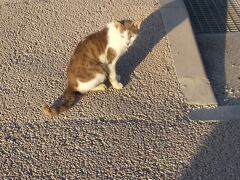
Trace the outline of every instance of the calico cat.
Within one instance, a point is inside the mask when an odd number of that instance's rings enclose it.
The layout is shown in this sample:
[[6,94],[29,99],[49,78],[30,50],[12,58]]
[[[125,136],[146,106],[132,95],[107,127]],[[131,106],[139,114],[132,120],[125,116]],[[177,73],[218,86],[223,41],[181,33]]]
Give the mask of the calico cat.
[[108,78],[113,88],[118,89],[122,89],[123,85],[117,80],[117,76],[115,68],[116,63],[119,58],[133,43],[139,33],[140,29],[141,21],[136,21],[125,20],[121,21],[115,21],[110,23],[102,30],[90,35],[78,44],[72,57],[71,58],[70,63],[67,70],[67,76],[68,84],[66,89],[64,93],[64,98],[63,102],[60,106],[56,107],[50,107],[47,105],[44,106],[43,111],[46,116],[52,117],[61,113],[67,110],[73,106],[76,102],[76,93],[84,94],[90,91],[94,91],[105,90],[106,88],[104,81]]

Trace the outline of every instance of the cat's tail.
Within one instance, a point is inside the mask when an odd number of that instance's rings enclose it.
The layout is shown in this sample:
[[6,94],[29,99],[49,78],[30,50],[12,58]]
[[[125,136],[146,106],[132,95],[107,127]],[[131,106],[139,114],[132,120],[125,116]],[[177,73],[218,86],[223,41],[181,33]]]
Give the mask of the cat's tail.
[[61,105],[56,107],[49,107],[48,105],[44,105],[43,110],[43,112],[46,116],[51,117],[58,115],[63,112],[69,109],[77,103],[76,91],[72,88],[71,87],[67,87],[67,88],[64,93],[64,99]]

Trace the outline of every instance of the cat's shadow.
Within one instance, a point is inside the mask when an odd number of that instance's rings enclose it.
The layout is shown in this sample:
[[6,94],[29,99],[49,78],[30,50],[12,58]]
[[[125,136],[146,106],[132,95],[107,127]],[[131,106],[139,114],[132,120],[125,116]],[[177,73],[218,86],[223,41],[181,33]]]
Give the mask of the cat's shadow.
[[117,71],[118,73],[121,77],[121,81],[124,85],[128,84],[130,80],[130,76],[138,65],[142,62],[151,51],[154,47],[166,34],[163,25],[162,27],[161,8],[159,8],[159,9],[155,11],[142,21],[140,33],[135,41],[133,46],[129,48],[129,49],[119,60],[117,66]]
[[118,62],[117,66],[117,70],[118,74],[122,77],[121,81],[125,86],[130,80],[130,76],[134,71],[139,64],[145,59],[147,55],[151,52],[155,45],[159,43],[164,36],[165,36],[176,27],[185,20],[187,19],[187,15],[183,16],[177,17],[173,22],[169,23],[167,28],[166,30],[163,24],[164,24],[162,18],[161,11],[165,10],[169,8],[178,7],[181,3],[180,4],[178,0],[174,0],[167,3],[165,3],[155,11],[142,21],[140,33],[133,46],[122,56]]

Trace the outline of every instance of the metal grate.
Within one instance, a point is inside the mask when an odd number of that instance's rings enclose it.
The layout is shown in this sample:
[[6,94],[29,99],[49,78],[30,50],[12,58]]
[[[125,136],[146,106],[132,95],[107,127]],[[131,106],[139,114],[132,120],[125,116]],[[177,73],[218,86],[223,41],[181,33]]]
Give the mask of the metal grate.
[[188,10],[193,28],[195,33],[214,33],[235,32],[240,32],[240,1],[238,0],[184,0],[186,6]]

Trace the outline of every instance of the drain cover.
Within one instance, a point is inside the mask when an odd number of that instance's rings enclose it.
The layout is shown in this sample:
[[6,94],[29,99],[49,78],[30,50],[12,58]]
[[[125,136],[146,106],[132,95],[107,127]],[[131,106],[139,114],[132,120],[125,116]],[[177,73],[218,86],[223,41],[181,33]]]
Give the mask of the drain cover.
[[215,33],[236,32],[240,32],[240,1],[238,0],[184,0],[186,6],[189,13],[194,32],[197,33]]

